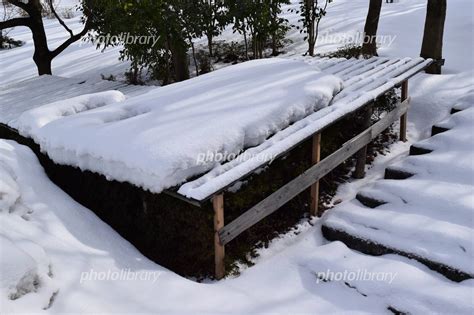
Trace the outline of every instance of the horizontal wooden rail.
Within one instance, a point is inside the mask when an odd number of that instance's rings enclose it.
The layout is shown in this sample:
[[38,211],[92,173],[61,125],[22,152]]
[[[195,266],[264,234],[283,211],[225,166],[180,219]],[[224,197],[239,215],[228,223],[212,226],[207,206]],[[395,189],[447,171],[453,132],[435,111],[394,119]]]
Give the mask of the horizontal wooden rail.
[[281,207],[327,174],[366,145],[408,111],[409,99],[406,99],[379,121],[355,137],[343,144],[341,148],[307,170],[299,176],[282,187],[263,200],[230,223],[219,230],[219,237],[222,245],[227,244],[240,234]]

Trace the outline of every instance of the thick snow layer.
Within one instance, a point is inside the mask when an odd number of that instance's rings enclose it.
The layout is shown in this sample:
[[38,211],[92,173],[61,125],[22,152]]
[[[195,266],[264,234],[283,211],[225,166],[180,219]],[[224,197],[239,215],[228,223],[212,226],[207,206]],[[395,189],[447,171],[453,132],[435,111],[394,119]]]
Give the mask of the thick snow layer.
[[449,281],[414,261],[396,256],[370,257],[350,250],[340,242],[326,244],[321,235],[319,222],[313,226],[306,222],[300,225],[297,233],[291,233],[273,242],[269,249],[262,250],[256,265],[242,271],[241,276],[213,283],[201,284],[183,278],[151,262],[87,209],[77,203],[50,182],[31,150],[12,141],[0,140],[0,170],[9,173],[16,184],[12,187],[20,197],[16,205],[29,209],[26,216],[19,208],[13,211],[0,211],[0,239],[2,247],[1,275],[15,276],[15,281],[30,270],[35,270],[36,280],[21,282],[23,291],[12,300],[11,289],[0,287],[0,313],[7,313],[127,313],[206,314],[229,313],[235,314],[340,313],[388,313],[388,306],[403,312],[417,314],[438,313],[469,314],[474,311],[471,299],[474,287],[474,281],[466,281],[460,284]]
[[107,91],[93,94],[86,94],[44,105],[25,112],[21,115],[15,123],[11,124],[23,135],[29,137],[34,137],[40,128],[54,121],[62,118],[107,105],[113,103],[125,101],[125,95],[118,91]]
[[14,128],[18,128],[17,121],[20,115],[26,111],[51,103],[57,103],[64,100],[86,94],[90,94],[113,90],[117,90],[129,96],[132,96],[144,93],[153,87],[143,86],[127,85],[123,83],[98,79],[67,78],[55,76],[46,75],[38,77],[35,77],[25,80],[0,87],[0,123],[6,124]]
[[408,58],[390,60],[386,58],[374,58],[367,60],[337,60],[335,65],[327,65],[333,60],[317,60],[313,62],[326,73],[331,73],[344,80],[344,89],[334,97],[331,105],[308,116],[276,134],[258,146],[249,149],[236,159],[217,166],[205,175],[183,185],[179,188],[178,192],[188,197],[200,200],[204,199],[253,171],[264,166],[299,143],[308,138],[349,113],[358,109],[395,86],[421,69],[429,62],[419,58],[412,59]]
[[[33,137],[55,162],[73,165],[105,175],[110,179],[129,182],[154,192],[177,185],[192,176],[205,172],[221,162],[220,158],[208,159],[202,157],[221,153],[224,157],[238,154],[242,149],[259,144],[274,133],[328,105],[334,95],[342,89],[342,81],[335,76],[323,74],[304,62],[273,58],[271,59],[251,61],[223,69],[183,82],[164,87],[130,99],[120,104],[115,104],[50,121],[51,114],[56,118],[64,113],[77,111],[77,103],[84,102],[80,97],[53,105],[48,105],[23,114],[19,123],[20,129],[27,135]],[[101,96],[94,96],[102,103]],[[119,100],[116,94],[111,100]]]
[[474,106],[472,102],[474,95],[474,83],[471,78],[470,86],[455,92],[465,96],[458,99],[452,98],[454,107],[463,110],[450,116],[438,125],[451,129],[417,143],[418,146],[434,151],[425,155],[409,156],[391,165],[392,167],[413,173],[413,177],[403,180],[380,180],[362,190],[363,194],[388,203],[373,209],[366,208],[356,201],[352,201],[337,207],[327,216],[325,225],[332,228],[345,231],[360,238],[367,239],[397,250],[415,254],[474,275],[474,248],[473,244],[474,232]]

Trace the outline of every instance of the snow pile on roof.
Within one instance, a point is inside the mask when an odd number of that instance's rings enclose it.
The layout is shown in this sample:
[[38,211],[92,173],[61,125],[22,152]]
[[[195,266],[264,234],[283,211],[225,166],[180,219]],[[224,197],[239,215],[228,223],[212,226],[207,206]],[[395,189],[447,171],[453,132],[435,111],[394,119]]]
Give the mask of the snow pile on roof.
[[[387,313],[388,307],[407,313],[422,314],[438,313],[471,314],[473,282],[456,283],[448,281],[412,260],[392,255],[373,257],[353,252],[340,242],[327,243],[322,237],[319,224],[313,226],[306,222],[299,229],[297,234],[289,234],[273,242],[268,249],[264,249],[256,265],[243,271],[238,278],[202,284],[181,277],[153,263],[139,253],[136,249],[90,211],[74,201],[66,194],[50,182],[32,151],[12,141],[0,140],[0,170],[10,174],[18,198],[14,209],[0,213],[0,248],[1,252],[0,273],[2,279],[14,277],[13,290],[0,286],[0,313],[42,313],[47,314],[72,313],[147,313],[206,314],[227,313],[242,314],[273,313],[277,314],[296,313],[300,314],[357,312],[364,313]],[[377,276],[377,280],[368,281],[363,275],[371,277]],[[6,191],[0,188],[0,197]],[[130,280],[140,275],[140,279]],[[25,293],[12,296],[16,292]],[[343,274],[350,275],[342,279]]]
[[416,175],[404,180],[379,180],[371,187],[361,190],[363,195],[386,203],[374,209],[365,207],[355,200],[337,207],[329,213],[324,225],[332,229],[343,231],[358,238],[371,241],[401,252],[410,253],[470,274],[474,275],[474,190],[474,134],[473,130],[474,116],[474,90],[471,85],[469,94],[454,103],[454,109],[461,110],[436,125],[450,130],[431,137],[416,144],[417,146],[433,151],[428,154],[409,156],[391,167]]
[[66,111],[73,112],[78,99],[70,100],[61,105],[57,113],[53,106],[45,106],[23,114],[19,121],[19,128],[35,139],[55,162],[72,165],[102,174],[111,179],[130,182],[155,193],[178,184],[190,177],[207,171],[222,161],[217,158],[203,161],[201,157],[218,154],[225,158],[237,154],[243,149],[257,145],[276,132],[328,105],[335,94],[342,90],[342,81],[335,76],[322,74],[313,67],[303,62],[275,58],[252,61],[226,68],[183,82],[157,89],[126,101],[64,117],[45,124],[43,122]]

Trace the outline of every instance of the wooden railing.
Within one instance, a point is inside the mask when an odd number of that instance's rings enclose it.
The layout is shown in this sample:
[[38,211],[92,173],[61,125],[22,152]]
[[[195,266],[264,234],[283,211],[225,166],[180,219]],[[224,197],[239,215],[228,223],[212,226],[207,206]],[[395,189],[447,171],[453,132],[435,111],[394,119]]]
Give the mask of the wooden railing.
[[[343,162],[358,152],[356,170],[359,174],[359,177],[363,177],[366,159],[366,149],[368,144],[398,119],[400,119],[400,141],[406,141],[406,115],[409,104],[407,80],[402,83],[401,102],[390,112],[373,125],[342,145],[340,149],[320,161],[320,151],[321,133],[313,134],[313,166],[269,196],[228,224],[224,226],[224,203],[223,192],[213,196],[215,241],[215,274],[217,279],[223,278],[225,272],[224,267],[225,245],[231,241],[243,232],[277,210],[306,189],[311,188],[311,204],[310,209],[311,215],[316,215],[318,210],[319,180],[333,170]],[[371,110],[366,116],[370,118]]]

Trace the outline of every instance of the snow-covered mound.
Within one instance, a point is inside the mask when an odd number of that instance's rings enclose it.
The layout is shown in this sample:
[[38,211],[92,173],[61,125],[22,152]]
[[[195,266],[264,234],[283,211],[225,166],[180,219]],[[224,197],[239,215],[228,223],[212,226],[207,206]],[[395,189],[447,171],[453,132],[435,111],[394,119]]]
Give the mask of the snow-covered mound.
[[[304,62],[274,58],[252,61],[219,70],[193,79],[154,90],[126,101],[64,117],[50,122],[51,106],[45,106],[23,114],[19,121],[20,130],[26,131],[28,136],[32,136],[56,163],[73,165],[105,175],[110,179],[129,182],[154,192],[179,184],[191,176],[203,173],[223,160],[202,159],[203,155],[220,153],[224,156],[235,155],[245,148],[257,145],[276,132],[328,105],[335,94],[342,90],[342,81],[335,76],[323,74]],[[61,112],[73,113],[82,99],[76,98],[60,104]]]

